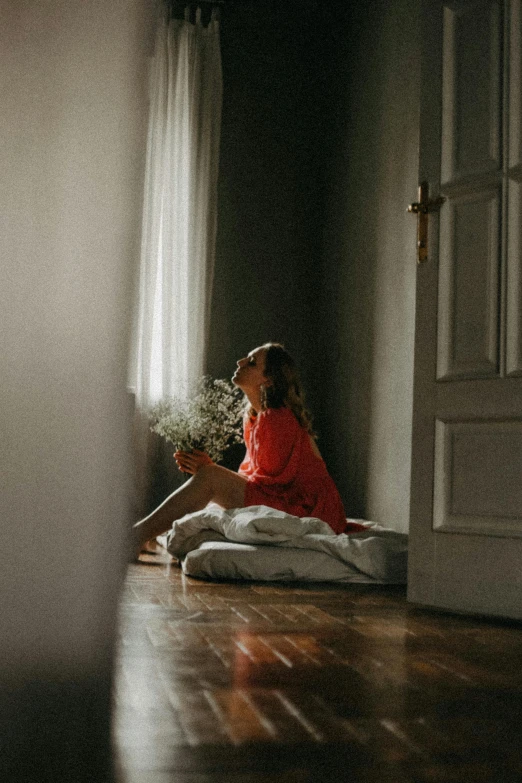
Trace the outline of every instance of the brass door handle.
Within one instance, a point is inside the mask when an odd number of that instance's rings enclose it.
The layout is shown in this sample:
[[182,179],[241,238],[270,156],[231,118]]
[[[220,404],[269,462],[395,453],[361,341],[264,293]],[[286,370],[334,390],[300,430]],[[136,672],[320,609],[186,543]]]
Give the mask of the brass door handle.
[[418,218],[417,235],[417,263],[420,264],[426,261],[428,257],[428,214],[434,211],[438,211],[446,199],[441,196],[432,200],[429,199],[429,184],[426,182],[422,182],[418,189],[418,202],[411,203],[406,210],[411,213],[417,214]]

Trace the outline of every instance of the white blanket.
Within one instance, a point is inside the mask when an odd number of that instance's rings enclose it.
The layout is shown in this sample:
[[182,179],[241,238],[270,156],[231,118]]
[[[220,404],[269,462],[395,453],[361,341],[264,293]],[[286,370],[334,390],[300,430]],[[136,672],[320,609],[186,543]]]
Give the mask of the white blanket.
[[[264,548],[272,547],[319,552],[345,564],[354,572],[381,583],[406,583],[408,535],[370,522],[363,522],[368,529],[364,532],[336,535],[326,523],[314,518],[300,518],[263,506],[255,506],[226,510],[212,504],[201,511],[187,515],[174,523],[172,530],[157,539],[173,556],[182,561],[192,551],[210,546],[205,542],[220,542],[221,551],[225,542]],[[274,578],[273,574],[267,572],[262,578]]]

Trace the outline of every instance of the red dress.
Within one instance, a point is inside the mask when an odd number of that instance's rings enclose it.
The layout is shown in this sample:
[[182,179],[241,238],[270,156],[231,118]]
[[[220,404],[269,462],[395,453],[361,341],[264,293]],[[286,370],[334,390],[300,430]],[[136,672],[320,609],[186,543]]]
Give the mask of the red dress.
[[364,531],[364,526],[351,523],[347,525],[344,508],[340,496],[323,460],[313,452],[309,434],[299,423],[290,409],[282,407],[268,409],[261,412],[255,417],[245,419],[244,436],[247,452],[238,472],[248,479],[245,495],[245,506],[264,505],[300,517],[311,517],[318,518],[329,524],[335,533],[352,532],[355,527]]

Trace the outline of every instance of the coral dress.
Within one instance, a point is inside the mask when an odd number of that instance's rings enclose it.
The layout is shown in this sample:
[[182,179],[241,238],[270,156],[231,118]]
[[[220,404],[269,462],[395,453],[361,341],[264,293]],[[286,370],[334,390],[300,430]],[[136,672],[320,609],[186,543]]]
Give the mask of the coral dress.
[[245,506],[264,505],[300,517],[311,517],[318,518],[329,524],[336,533],[355,532],[355,528],[365,530],[362,525],[347,522],[341,498],[323,460],[314,453],[309,434],[299,423],[290,409],[284,407],[268,409],[259,413],[256,417],[246,418],[244,425],[244,436],[247,452],[238,472],[248,480],[245,495]]

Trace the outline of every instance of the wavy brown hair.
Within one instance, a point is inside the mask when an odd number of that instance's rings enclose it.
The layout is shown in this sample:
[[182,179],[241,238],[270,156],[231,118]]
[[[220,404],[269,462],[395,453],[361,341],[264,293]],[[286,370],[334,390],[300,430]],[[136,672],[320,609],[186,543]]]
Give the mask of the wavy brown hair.
[[[265,358],[265,367],[264,374],[271,381],[270,385],[262,387],[262,410],[285,407],[289,408],[298,420],[299,424],[304,427],[315,439],[316,435],[313,430],[311,414],[306,407],[304,393],[295,361],[282,344],[269,342],[261,346],[266,351]],[[251,407],[248,412],[252,415],[255,413]]]

